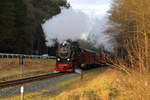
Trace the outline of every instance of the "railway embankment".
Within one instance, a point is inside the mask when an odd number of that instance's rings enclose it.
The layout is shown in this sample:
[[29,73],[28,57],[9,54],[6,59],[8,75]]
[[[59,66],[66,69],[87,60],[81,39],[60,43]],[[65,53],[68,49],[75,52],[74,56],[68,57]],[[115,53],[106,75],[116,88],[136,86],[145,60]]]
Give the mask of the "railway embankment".
[[[105,70],[102,68],[98,68],[96,69],[88,70],[85,72],[84,72],[82,81],[81,78],[80,74],[75,73],[71,73],[60,76],[55,78],[44,80],[43,80],[36,82],[31,83],[24,85],[24,96],[25,100],[48,100],[50,98],[54,97],[67,90],[73,88],[72,85],[82,83],[82,82],[84,83],[89,80],[94,76],[100,72],[100,71]],[[0,90],[0,100],[18,100],[20,97],[20,86],[18,86],[11,88],[7,88]]]
[[[21,86],[24,86],[24,90],[25,98],[27,98],[27,96],[25,95],[32,93],[32,94],[36,94],[38,91],[39,93],[48,89],[52,92],[58,89],[56,85],[57,84],[63,81],[69,80],[70,79],[76,76],[78,74],[71,73],[73,74],[66,74],[60,73],[60,76],[58,76],[59,74],[58,72],[56,77],[53,75],[52,77],[54,78],[48,78],[40,80],[37,81],[24,84]],[[7,99],[9,100],[13,98],[15,98],[12,100],[17,100],[17,96],[18,98],[20,94],[20,89],[21,85],[17,85],[13,87],[4,88],[0,89],[0,100],[4,100],[4,97],[7,100]]]
[[[140,73],[135,71],[130,74],[128,74],[122,71],[118,70],[114,68],[108,68],[110,67],[104,68],[105,67],[101,68],[94,69],[84,72],[83,77],[83,79],[81,79],[80,75],[76,74],[70,74],[71,76],[60,77],[60,79],[55,79],[56,82],[53,82],[53,84],[49,84],[54,80],[49,81],[48,85],[44,88],[38,88],[40,89],[33,92],[29,92],[24,95],[25,100],[149,100],[150,98],[150,93],[149,95],[150,87],[150,74],[147,73],[143,74]],[[16,100],[20,98],[19,94],[13,96],[4,98],[0,100]],[[44,87],[46,82],[44,82],[43,85]],[[34,85],[30,86],[34,88],[35,84]],[[41,84],[42,83],[38,84],[41,85]]]

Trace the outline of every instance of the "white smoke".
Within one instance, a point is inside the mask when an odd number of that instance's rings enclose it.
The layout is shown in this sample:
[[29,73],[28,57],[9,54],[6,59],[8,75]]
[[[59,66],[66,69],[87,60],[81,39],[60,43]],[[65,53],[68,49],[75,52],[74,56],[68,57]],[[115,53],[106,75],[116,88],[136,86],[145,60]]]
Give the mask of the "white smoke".
[[62,13],[58,15],[53,17],[53,18],[47,21],[42,25],[46,36],[46,40],[48,41],[47,44],[49,46],[53,45],[52,41],[51,40],[55,38],[57,38],[59,42],[61,42],[68,39],[74,40],[82,38],[82,37],[85,38],[85,34],[88,34],[89,26],[89,20],[88,16],[87,16],[82,12],[77,10],[62,8],[61,12]]
[[108,35],[104,34],[104,31],[108,28],[105,26],[108,18],[106,18],[106,17],[100,20],[93,17],[90,17],[84,13],[78,10],[75,10],[71,8],[67,9],[66,8],[62,8],[61,12],[59,15],[55,16],[51,19],[46,21],[42,26],[46,37],[48,47],[53,45],[53,39],[57,38],[59,42],[61,42],[65,40],[69,39],[73,40],[82,39],[92,42],[94,42],[94,46],[97,47],[100,45],[103,45],[108,51],[112,51],[113,47],[114,46],[110,43],[110,39],[111,41],[112,39],[113,38]]
[[97,19],[93,22],[95,22],[91,29],[90,33],[89,33],[88,37],[91,43],[92,42],[94,45],[94,47],[99,48],[97,47],[103,46],[107,51],[112,52],[114,48],[114,47],[116,44],[116,43],[113,37],[107,34],[106,31],[111,25],[108,25],[108,21],[109,21],[107,16],[104,16],[104,17],[100,19]]

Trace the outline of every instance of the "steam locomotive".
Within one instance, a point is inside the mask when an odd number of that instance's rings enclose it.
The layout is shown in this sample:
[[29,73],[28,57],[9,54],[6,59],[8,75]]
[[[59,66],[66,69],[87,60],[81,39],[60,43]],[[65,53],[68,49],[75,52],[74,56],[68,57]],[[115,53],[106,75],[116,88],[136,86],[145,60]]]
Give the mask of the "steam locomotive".
[[98,66],[100,64],[99,61],[99,57],[97,53],[93,51],[85,49],[83,49],[76,45],[71,44],[70,42],[64,41],[63,43],[59,44],[56,57],[56,66],[54,70],[56,72],[73,72],[76,68],[80,68],[83,69],[81,68],[93,67]]

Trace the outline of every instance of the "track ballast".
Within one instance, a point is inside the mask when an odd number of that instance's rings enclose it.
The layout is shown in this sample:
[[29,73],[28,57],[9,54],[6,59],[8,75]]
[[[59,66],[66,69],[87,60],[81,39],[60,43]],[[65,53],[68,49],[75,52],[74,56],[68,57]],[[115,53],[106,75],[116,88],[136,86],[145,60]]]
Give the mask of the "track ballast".
[[38,76],[32,77],[21,79],[9,81],[3,82],[0,83],[0,89],[8,87],[16,86],[21,85],[26,83],[35,82],[33,81],[38,81],[46,79],[52,78],[66,74],[64,73],[53,73],[51,74],[42,75]]

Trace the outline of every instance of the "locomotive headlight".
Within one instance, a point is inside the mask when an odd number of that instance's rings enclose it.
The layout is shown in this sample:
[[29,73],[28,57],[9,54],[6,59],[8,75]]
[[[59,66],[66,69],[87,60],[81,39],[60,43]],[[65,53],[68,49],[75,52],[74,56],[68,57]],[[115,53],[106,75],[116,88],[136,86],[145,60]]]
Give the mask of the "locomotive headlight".
[[57,58],[57,61],[60,61],[60,58]]
[[69,57],[67,60],[68,61],[70,61]]

